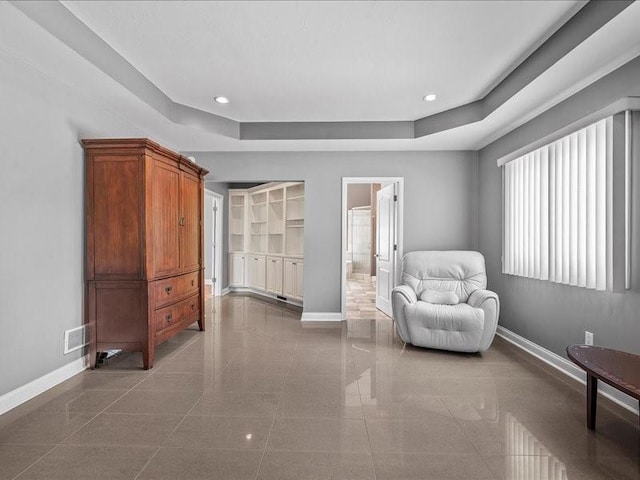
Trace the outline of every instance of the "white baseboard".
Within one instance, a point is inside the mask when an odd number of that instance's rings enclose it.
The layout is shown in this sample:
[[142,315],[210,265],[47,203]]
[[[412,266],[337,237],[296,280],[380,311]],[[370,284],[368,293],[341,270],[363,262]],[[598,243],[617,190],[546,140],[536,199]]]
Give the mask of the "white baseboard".
[[[552,352],[501,326],[498,326],[496,334],[512,344],[518,347],[575,380],[586,385],[586,373],[576,365],[567,359]],[[624,408],[634,413],[638,414],[638,401],[603,382],[598,382],[598,389],[601,394],[610,400]]]
[[222,289],[220,296],[223,296],[229,294],[231,291],[229,287],[225,287],[227,288]]
[[38,395],[72,377],[88,368],[88,354],[78,359],[38,378],[1,396],[0,397],[0,415],[24,403]]
[[249,293],[261,296],[267,298],[287,303],[295,306],[302,307],[302,302],[296,299],[288,298],[285,300],[272,293],[250,287],[232,287],[234,286],[228,288],[229,292],[242,293]]
[[301,321],[321,321],[325,322],[329,321],[338,322],[342,321],[342,312],[303,312],[301,317]]

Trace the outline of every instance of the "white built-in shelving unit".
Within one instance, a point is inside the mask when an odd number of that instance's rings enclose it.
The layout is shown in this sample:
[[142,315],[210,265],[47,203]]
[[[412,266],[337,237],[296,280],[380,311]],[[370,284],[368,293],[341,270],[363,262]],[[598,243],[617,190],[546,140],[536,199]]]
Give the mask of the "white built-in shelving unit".
[[229,285],[232,290],[245,289],[299,304],[303,298],[304,214],[304,182],[280,182],[265,184],[249,189],[237,190],[233,189],[229,190],[230,203],[229,228],[230,255],[229,260],[230,280]]

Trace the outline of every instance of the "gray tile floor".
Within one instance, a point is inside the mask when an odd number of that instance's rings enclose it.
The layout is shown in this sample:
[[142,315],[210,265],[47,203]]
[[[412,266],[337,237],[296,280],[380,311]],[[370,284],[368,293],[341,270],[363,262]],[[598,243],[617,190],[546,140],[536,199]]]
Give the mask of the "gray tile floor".
[[0,479],[299,479],[511,479],[515,480],[640,479],[640,432],[636,424],[600,407],[596,433],[586,429],[584,422],[584,393],[550,375],[500,339],[483,355],[454,354],[404,346],[394,334],[389,318],[352,318],[343,324],[301,325],[299,311],[247,296],[228,296],[207,302],[208,329],[204,334],[190,328],[158,348],[156,366],[150,371],[142,371],[140,354],[123,355],[98,370],[85,372],[0,417]]

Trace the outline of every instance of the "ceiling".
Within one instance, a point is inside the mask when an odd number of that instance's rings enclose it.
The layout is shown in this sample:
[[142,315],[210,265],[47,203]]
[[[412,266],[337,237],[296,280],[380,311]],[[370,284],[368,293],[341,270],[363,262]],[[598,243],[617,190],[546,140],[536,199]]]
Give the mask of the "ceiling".
[[[638,1],[605,21],[540,69],[532,60],[553,33],[568,27],[586,3],[573,1],[475,1],[413,2],[354,1],[336,2],[271,2],[65,1],[37,5],[40,13],[27,2],[13,4],[80,55],[68,56],[69,69],[47,73],[86,90],[79,78],[91,78],[95,86],[98,82],[96,68],[110,77],[98,79],[103,89],[93,95],[121,102],[131,121],[152,125],[172,139],[172,147],[185,150],[363,150],[478,149],[640,54],[640,5]],[[474,105],[481,115],[416,136],[403,134],[421,119],[439,121],[443,116]],[[315,124],[306,125],[310,135],[289,133],[309,122],[326,122],[323,127],[362,133],[322,137]],[[517,87],[490,109],[480,103],[516,77]],[[257,137],[242,137],[244,122],[257,122],[262,131]],[[212,102],[215,95],[225,95],[232,101],[226,106]],[[436,102],[423,102],[422,95],[433,92],[439,94]],[[533,68],[520,77],[512,72],[520,65]],[[372,130],[367,122],[389,122]]]
[[[101,2],[62,2],[65,6],[174,101],[244,122],[356,121],[411,120],[477,100],[505,74],[581,6],[577,1],[480,2],[470,1],[418,2],[365,1],[345,2],[306,1],[290,2],[171,2],[167,1]],[[226,95],[232,102],[223,106],[212,101],[215,95]],[[421,99],[428,92],[437,92],[438,100],[429,104]]]

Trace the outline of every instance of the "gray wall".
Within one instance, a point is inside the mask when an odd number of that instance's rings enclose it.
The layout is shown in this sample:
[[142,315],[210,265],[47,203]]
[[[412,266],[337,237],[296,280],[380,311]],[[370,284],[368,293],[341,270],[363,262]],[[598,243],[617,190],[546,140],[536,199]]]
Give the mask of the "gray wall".
[[0,362],[0,396],[82,357],[81,350],[63,356],[63,331],[83,325],[84,277],[84,155],[79,140],[83,138],[128,136],[153,137],[159,141],[163,139],[140,129],[118,115],[52,80],[27,64],[5,53],[0,49],[0,153],[2,157],[2,173],[0,177]]
[[475,216],[477,165],[476,152],[292,152],[234,153],[192,152],[200,164],[209,170],[208,181],[231,182],[253,182],[298,180],[305,181],[305,263],[304,308],[305,312],[339,312],[341,306],[340,277],[342,177],[367,177],[376,176],[405,177],[404,251],[427,249],[465,249],[474,248],[477,222]]
[[[512,151],[519,149],[566,126],[622,97],[640,95],[640,58],[638,58],[481,150],[479,154],[479,218],[478,245],[486,260],[490,285],[497,291],[501,299],[500,325],[560,355],[564,355],[566,345],[584,342],[584,330],[595,333],[595,344],[640,353],[640,275],[640,254],[638,228],[640,224],[639,208],[634,210],[632,269],[633,273],[632,290],[620,293],[599,292],[542,281],[525,279],[501,274],[501,171],[496,165],[496,160]],[[634,196],[632,204],[636,206],[640,204],[638,173],[640,129],[636,128],[634,139]],[[640,125],[640,118],[636,113],[634,125]]]
[[347,209],[351,209],[355,207],[367,206],[371,206],[371,184],[349,184],[347,187]]

